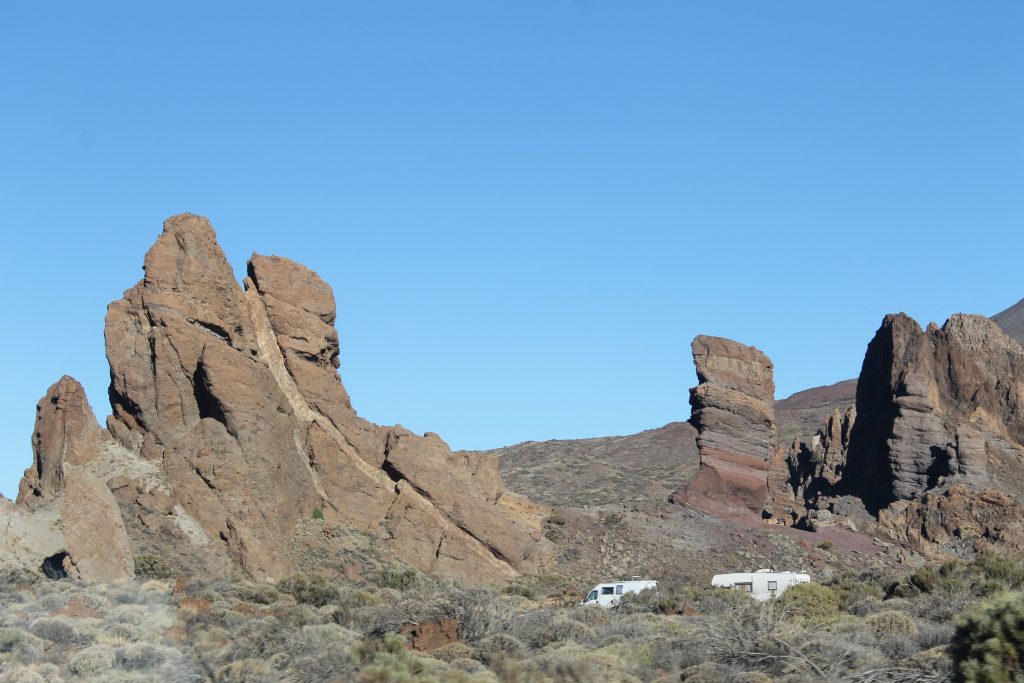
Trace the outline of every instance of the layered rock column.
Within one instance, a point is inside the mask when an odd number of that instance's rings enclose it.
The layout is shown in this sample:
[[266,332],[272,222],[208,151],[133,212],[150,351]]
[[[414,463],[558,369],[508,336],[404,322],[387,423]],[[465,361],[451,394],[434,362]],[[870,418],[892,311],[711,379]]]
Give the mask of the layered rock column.
[[700,454],[700,468],[694,481],[671,497],[674,501],[722,516],[752,520],[761,519],[769,503],[768,475],[771,461],[779,452],[774,413],[774,391],[773,366],[769,358],[756,348],[718,337],[698,336],[691,346],[699,384],[691,392],[692,422],[698,430],[697,442]]

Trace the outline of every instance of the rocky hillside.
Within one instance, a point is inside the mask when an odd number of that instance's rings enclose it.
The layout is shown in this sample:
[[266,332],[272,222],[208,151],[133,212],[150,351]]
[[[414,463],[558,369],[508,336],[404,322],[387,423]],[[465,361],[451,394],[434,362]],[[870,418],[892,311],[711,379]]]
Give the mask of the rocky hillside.
[[1002,330],[1022,344],[1024,344],[1024,299],[1016,304],[992,317],[992,319]]
[[34,557],[14,558],[36,568],[54,548],[66,553],[52,560],[87,579],[131,577],[132,557],[153,552],[177,562],[182,573],[221,573],[236,564],[254,578],[278,578],[295,573],[311,548],[330,556],[335,537],[300,534],[302,520],[322,519],[332,528],[351,528],[379,539],[381,553],[435,574],[473,581],[513,577],[537,567],[551,549],[541,530],[546,509],[504,489],[494,456],[454,454],[436,434],[415,435],[400,427],[380,427],[358,417],[338,376],[339,349],[333,292],[313,271],[282,257],[252,255],[243,288],[236,280],[207,220],[187,213],[171,218],[145,258],[143,279],[108,307],[105,334],[111,381],[109,392],[112,413],[103,429],[96,424],[80,384],[65,376],[40,401],[33,445],[34,461],[22,481],[16,509],[6,508],[16,527],[30,529],[35,518],[61,530],[48,546],[38,544]]
[[674,422],[664,426],[632,435],[570,440],[553,440],[541,442],[527,442],[485,452],[499,459],[503,480],[514,490],[524,493],[534,500],[551,505],[592,506],[637,502],[662,502],[675,490],[675,482],[690,480],[696,474],[698,459],[695,429],[687,422]]

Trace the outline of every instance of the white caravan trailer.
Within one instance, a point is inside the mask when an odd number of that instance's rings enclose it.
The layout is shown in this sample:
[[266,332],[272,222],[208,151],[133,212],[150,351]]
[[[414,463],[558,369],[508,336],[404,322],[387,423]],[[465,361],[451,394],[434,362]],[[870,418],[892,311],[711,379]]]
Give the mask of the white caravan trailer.
[[776,572],[769,569],[762,569],[755,572],[746,572],[715,575],[712,579],[712,586],[730,589],[744,592],[759,600],[767,600],[782,595],[788,588],[798,584],[810,582],[810,577],[807,573],[781,572]]
[[634,578],[629,580],[620,580],[598,584],[590,592],[580,604],[585,605],[597,605],[605,607],[611,607],[617,605],[624,594],[635,594],[647,589],[656,589],[658,581]]

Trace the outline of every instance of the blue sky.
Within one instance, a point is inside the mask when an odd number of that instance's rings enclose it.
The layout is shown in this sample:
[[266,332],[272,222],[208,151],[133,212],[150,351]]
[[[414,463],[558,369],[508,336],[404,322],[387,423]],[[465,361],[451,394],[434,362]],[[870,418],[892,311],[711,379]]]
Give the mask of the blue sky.
[[11,497],[29,462],[35,401],[65,372],[82,381],[101,420],[108,412],[102,330],[104,307],[140,278],[142,258],[167,216],[187,210],[210,217],[238,274],[252,251],[285,255],[316,269],[336,290],[343,376],[358,411],[374,421],[439,432],[455,448],[493,447],[523,440],[629,433],[689,417],[688,390],[695,382],[688,342],[699,332],[727,336],[758,346],[774,359],[779,396],[857,375],[867,342],[885,313],[903,310],[926,323],[959,311],[993,314],[1024,297],[1020,263],[1024,238],[1024,4],[1017,2],[653,2],[561,1],[465,2],[197,3],[3,3],[0,7],[0,246],[5,257],[4,333],[0,338],[4,383],[0,408],[0,491]]

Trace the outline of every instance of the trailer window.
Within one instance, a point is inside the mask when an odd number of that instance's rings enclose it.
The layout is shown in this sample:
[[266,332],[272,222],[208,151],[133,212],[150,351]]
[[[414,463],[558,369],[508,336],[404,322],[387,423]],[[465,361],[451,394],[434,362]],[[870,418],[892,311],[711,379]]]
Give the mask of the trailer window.
[[752,583],[748,582],[749,583],[735,583],[733,586],[733,590],[750,593],[752,592]]
[[615,590],[614,586],[602,586],[601,589],[601,595],[614,595]]
[[622,595],[623,593],[624,586],[621,584],[617,584],[615,587],[615,594],[618,595]]
[[779,588],[778,587],[777,581],[768,581],[767,586],[769,591],[775,591]]

